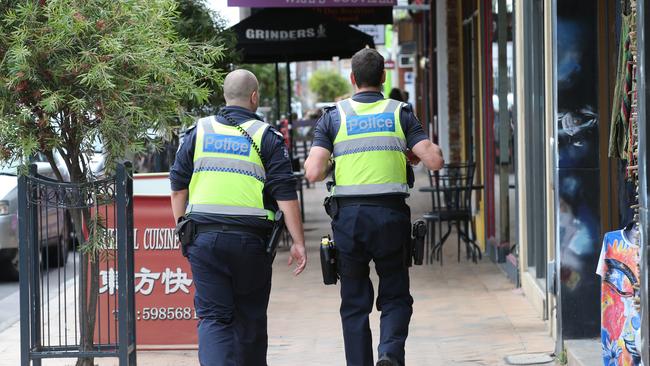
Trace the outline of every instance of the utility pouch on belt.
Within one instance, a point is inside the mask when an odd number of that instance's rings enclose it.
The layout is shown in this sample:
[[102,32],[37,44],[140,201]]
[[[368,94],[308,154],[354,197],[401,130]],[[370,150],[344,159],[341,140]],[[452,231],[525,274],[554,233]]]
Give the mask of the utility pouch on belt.
[[335,219],[338,213],[338,208],[339,210],[337,199],[331,196],[329,196],[325,198],[324,203],[324,207],[326,212],[330,218]]
[[412,251],[413,263],[416,265],[423,265],[424,253],[425,238],[427,234],[427,228],[426,223],[422,220],[418,220],[413,224],[412,231]]
[[275,219],[272,231],[267,244],[266,250],[267,254],[275,256],[276,250],[278,245],[281,238],[281,235],[285,227],[285,223],[282,211],[277,211],[275,215]]
[[337,266],[337,253],[335,243],[331,239],[329,235],[322,237],[321,241],[320,250],[320,255],[323,279],[324,285],[335,285],[338,279]]
[[178,220],[178,222],[175,228],[175,232],[181,244],[181,248],[183,256],[188,257],[187,248],[191,243],[194,239],[195,229],[195,225],[191,219],[181,216]]

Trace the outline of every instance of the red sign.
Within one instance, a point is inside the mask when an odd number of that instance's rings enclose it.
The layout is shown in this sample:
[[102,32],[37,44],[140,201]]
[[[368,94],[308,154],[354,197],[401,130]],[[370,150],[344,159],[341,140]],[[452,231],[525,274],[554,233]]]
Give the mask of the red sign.
[[[193,304],[194,288],[190,265],[186,258],[182,256],[179,242],[174,234],[174,224],[169,195],[169,183],[167,174],[135,176],[134,186],[137,193],[137,186],[152,187],[149,195],[134,194],[134,251],[136,322],[136,341],[139,349],[154,348],[193,349],[197,347],[197,317]],[[109,260],[108,265],[100,267],[99,298],[98,323],[107,326],[106,307],[114,308],[116,301],[116,277],[118,273]],[[108,331],[115,337],[116,326]],[[106,334],[107,329],[97,330],[99,334]],[[109,229],[114,226],[110,219],[107,223]],[[111,212],[108,217],[113,217]]]
[[389,60],[385,60],[385,64],[384,65],[385,69],[386,69],[390,70],[395,69],[395,62],[393,60],[387,59]]

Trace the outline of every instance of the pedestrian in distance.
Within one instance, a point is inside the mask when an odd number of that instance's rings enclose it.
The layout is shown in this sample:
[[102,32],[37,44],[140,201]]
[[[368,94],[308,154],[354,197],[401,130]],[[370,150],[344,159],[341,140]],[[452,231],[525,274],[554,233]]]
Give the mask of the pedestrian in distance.
[[398,101],[384,98],[380,91],[385,80],[384,59],[376,50],[367,48],[356,53],[351,59],[352,69],[350,79],[356,93],[351,97],[327,108],[315,128],[313,146],[305,163],[305,175],[310,182],[323,181],[333,168],[333,185],[330,191],[329,214],[332,218],[333,238],[337,249],[338,273],[340,278],[341,316],[347,366],[374,366],[369,316],[374,304],[374,289],[369,277],[369,261],[374,261],[379,280],[376,305],[381,315],[377,366],[402,366],[406,363],[404,348],[411,316],[413,300],[410,294],[408,264],[405,258],[411,254],[406,250],[411,237],[410,210],[404,199],[409,195],[406,152],[410,150],[430,170],[442,169],[443,160],[440,148],[428,139],[410,106]]
[[188,243],[182,247],[190,263],[195,287],[194,303],[198,317],[199,361],[202,366],[265,366],[268,342],[267,327],[267,311],[271,286],[271,274],[274,251],[269,249],[269,236],[274,227],[276,211],[281,211],[293,241],[288,262],[290,267],[295,261],[294,275],[298,275],[304,270],[307,261],[299,205],[295,189],[296,184],[288,154],[282,135],[255,115],[259,100],[259,86],[255,75],[246,70],[240,69],[227,74],[223,86],[226,105],[217,115],[200,119],[183,137],[170,173],[172,193],[171,199],[174,218],[180,225],[179,233]]

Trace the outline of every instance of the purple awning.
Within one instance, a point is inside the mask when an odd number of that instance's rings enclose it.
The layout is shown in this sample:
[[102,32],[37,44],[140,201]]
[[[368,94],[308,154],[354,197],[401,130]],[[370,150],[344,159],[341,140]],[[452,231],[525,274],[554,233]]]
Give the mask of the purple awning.
[[397,0],[228,0],[228,6],[264,8],[271,7],[344,7],[366,7],[389,6],[393,6],[397,4]]

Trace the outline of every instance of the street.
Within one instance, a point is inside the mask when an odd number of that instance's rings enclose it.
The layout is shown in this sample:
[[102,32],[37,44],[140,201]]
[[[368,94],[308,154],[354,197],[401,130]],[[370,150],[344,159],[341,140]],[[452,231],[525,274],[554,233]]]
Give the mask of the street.
[[[8,281],[4,279],[0,281],[0,332],[6,329],[19,320],[20,305],[19,290],[19,281]],[[58,268],[50,269],[48,273],[43,273],[43,281],[49,281],[50,287],[50,298],[57,296],[59,289],[56,287],[59,281],[59,274],[63,280],[64,275],[68,281],[73,279],[75,271],[74,266],[76,252],[69,252],[68,259],[66,266],[60,269]],[[46,287],[47,282],[43,283]]]

